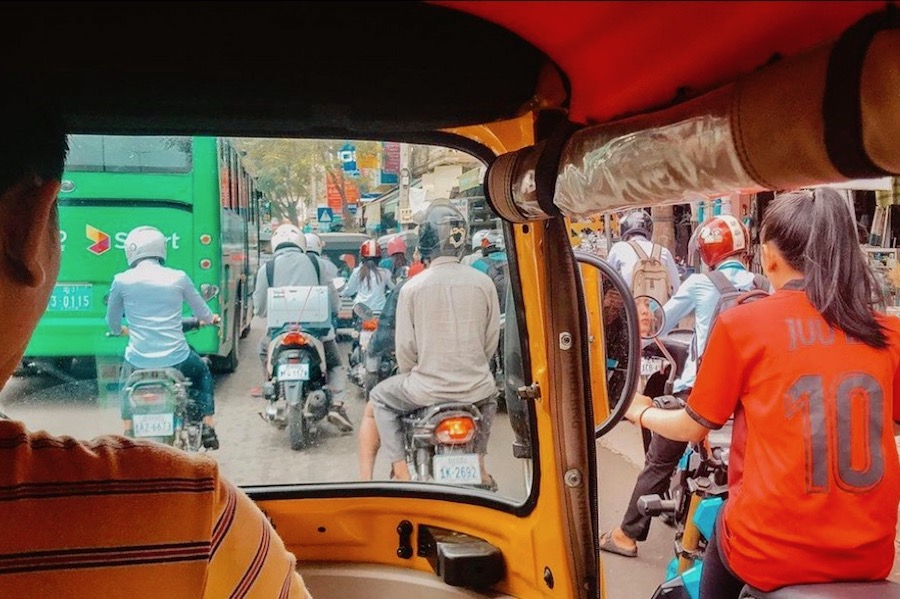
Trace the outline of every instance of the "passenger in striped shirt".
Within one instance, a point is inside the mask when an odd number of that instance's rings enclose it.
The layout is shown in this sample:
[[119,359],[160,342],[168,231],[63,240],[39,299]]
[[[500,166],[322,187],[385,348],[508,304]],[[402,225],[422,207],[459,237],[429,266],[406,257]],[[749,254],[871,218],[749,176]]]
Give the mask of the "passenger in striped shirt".
[[[106,597],[239,598],[303,598],[309,596],[295,568],[295,562],[265,516],[245,494],[220,477],[215,461],[159,445],[110,436],[86,442],[27,431],[22,423],[0,419],[0,597],[64,597],[72,599]],[[19,363],[32,332],[45,309],[59,270],[60,250],[56,203],[67,147],[64,125],[57,111],[40,99],[10,85],[11,92],[0,97],[0,313],[3,317],[0,351],[0,386],[6,382]]]

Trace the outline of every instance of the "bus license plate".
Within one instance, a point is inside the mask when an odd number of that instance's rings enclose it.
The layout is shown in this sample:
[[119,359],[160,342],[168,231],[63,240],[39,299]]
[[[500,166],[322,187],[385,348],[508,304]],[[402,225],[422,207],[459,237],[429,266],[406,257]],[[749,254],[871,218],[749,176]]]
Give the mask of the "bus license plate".
[[480,484],[482,480],[478,454],[450,454],[448,455],[435,455],[433,459],[433,470],[435,482],[449,484]]
[[309,363],[303,364],[285,364],[279,365],[278,374],[278,379],[282,381],[304,381],[309,380]]
[[133,433],[136,438],[145,437],[159,437],[170,436],[174,434],[174,413],[162,413],[160,414],[134,414],[132,417]]
[[53,290],[48,305],[48,311],[53,312],[79,312],[92,310],[92,284],[57,284]]

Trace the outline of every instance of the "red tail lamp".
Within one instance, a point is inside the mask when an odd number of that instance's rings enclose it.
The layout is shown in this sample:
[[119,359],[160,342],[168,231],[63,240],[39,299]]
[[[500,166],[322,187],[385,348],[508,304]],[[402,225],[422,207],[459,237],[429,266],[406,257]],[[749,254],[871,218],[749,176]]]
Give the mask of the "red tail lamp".
[[282,340],[282,344],[287,345],[297,345],[301,346],[307,344],[307,341],[305,337],[302,333],[294,331],[286,334]]
[[377,330],[379,320],[376,318],[374,319],[367,320],[362,323],[362,330],[367,331],[373,331]]
[[439,443],[449,445],[465,444],[472,440],[475,434],[475,422],[471,417],[465,416],[444,419],[438,424],[434,431],[435,436]]

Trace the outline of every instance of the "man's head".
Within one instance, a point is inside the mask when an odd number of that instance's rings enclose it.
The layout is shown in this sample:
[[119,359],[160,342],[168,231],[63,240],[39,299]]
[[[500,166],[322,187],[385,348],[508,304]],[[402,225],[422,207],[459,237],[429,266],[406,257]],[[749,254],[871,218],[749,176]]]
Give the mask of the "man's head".
[[700,256],[704,263],[711,268],[715,268],[727,259],[745,259],[750,243],[749,233],[744,225],[735,217],[728,215],[714,217],[701,225],[696,233],[696,241]]
[[459,258],[466,252],[467,222],[461,213],[450,205],[436,202],[429,207],[422,222],[419,227],[419,237],[418,246],[423,258],[454,257]]
[[282,248],[294,247],[306,252],[307,245],[305,236],[297,226],[292,224],[281,224],[272,235],[271,242],[272,251],[274,252]]
[[653,226],[653,222],[651,216],[646,212],[642,210],[634,210],[630,212],[619,221],[620,234],[623,241],[627,241],[635,236],[642,236],[648,239],[652,238]]
[[4,321],[2,330],[4,342],[0,348],[0,386],[5,383],[20,361],[34,328],[44,311],[58,273],[60,258],[60,240],[56,209],[56,198],[59,188],[67,150],[66,129],[59,112],[41,98],[20,90],[0,96],[0,308]]
[[500,252],[505,250],[505,243],[502,232],[495,230],[489,230],[481,242],[481,249],[484,256],[487,256],[496,252]]
[[126,258],[129,267],[133,267],[139,262],[146,259],[154,259],[161,263],[165,262],[167,255],[167,244],[165,236],[159,229],[149,226],[139,226],[128,233],[124,242]]
[[306,245],[306,249],[308,253],[312,253],[317,255],[321,255],[324,245],[324,243],[318,235],[313,233],[306,233],[305,236]]

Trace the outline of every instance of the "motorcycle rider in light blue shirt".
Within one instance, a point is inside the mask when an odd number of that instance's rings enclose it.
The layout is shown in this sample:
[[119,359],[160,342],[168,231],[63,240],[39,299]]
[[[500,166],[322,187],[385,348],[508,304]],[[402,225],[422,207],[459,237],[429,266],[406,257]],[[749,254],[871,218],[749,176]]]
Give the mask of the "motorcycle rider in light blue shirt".
[[[135,369],[176,368],[192,381],[190,390],[193,401],[187,411],[192,420],[203,419],[202,445],[209,449],[218,449],[219,443],[214,427],[214,389],[212,376],[207,365],[188,344],[182,328],[182,309],[185,302],[202,323],[219,324],[219,317],[210,310],[185,272],[164,266],[167,251],[165,236],[155,227],[141,226],[132,230],[125,239],[125,251],[129,269],[115,276],[110,290],[106,319],[111,335],[129,334],[121,380],[125,381]],[[132,425],[129,402],[122,401],[122,415],[126,435],[131,435]],[[123,326],[123,316],[128,322],[128,328]]]

